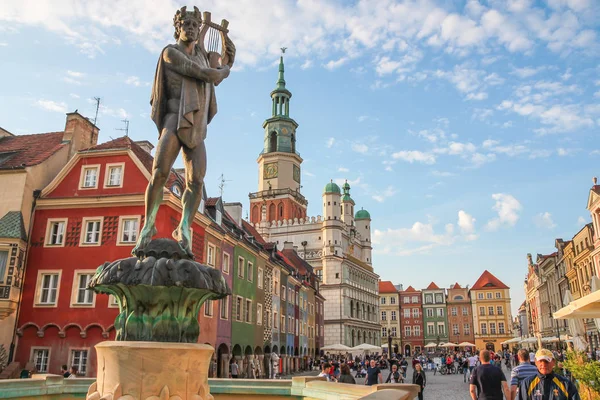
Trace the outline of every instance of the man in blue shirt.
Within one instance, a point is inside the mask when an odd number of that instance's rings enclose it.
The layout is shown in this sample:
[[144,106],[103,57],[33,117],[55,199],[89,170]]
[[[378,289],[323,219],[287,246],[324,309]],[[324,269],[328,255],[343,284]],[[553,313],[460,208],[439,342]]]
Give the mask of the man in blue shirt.
[[518,388],[521,382],[526,378],[530,376],[535,375],[538,373],[537,367],[536,367],[530,363],[530,358],[528,350],[524,349],[520,349],[517,355],[519,360],[519,365],[514,368],[511,373],[511,400],[515,400]]
[[365,380],[365,385],[372,386],[372,385],[376,385],[379,383],[383,383],[382,374],[380,370],[376,365],[376,361],[373,357],[370,361],[370,365],[368,369],[367,370],[367,376]]
[[580,397],[574,384],[566,378],[553,373],[553,369],[555,365],[554,357],[551,351],[546,349],[539,349],[535,355],[535,362],[539,373],[523,380],[520,385],[517,392],[517,400],[580,400]]

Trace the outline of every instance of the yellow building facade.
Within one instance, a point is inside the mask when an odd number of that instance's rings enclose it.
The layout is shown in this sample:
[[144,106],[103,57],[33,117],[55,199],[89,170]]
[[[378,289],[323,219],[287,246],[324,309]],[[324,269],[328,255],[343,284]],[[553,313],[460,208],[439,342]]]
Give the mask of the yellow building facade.
[[497,351],[502,349],[501,343],[512,338],[512,324],[511,307],[510,288],[488,271],[486,269],[480,277],[472,287],[469,293],[471,299],[476,348],[480,350],[485,349]]

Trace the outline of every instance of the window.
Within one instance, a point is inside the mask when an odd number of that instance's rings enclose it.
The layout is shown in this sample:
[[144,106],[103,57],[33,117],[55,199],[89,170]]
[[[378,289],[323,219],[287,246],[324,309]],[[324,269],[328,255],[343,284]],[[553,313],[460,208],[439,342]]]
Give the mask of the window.
[[124,216],[120,217],[119,236],[119,241],[118,245],[128,245],[137,241],[137,239],[140,223],[140,216]]
[[403,297],[403,303],[405,304],[409,304],[410,300],[410,298],[408,297]]
[[404,334],[406,337],[410,337],[411,335],[411,327],[409,326],[405,326],[405,330]]
[[479,314],[480,316],[484,316],[485,314],[485,307],[479,307]]
[[462,307],[462,315],[464,316],[468,316],[468,307]]
[[438,327],[438,332],[436,332],[440,335],[445,335],[445,325],[442,323],[438,323],[437,329]]
[[404,310],[404,318],[410,318],[410,309],[406,308]]
[[243,311],[242,308],[243,304],[242,302],[242,298],[238,296],[236,299],[236,304],[235,311],[236,321],[242,321],[242,315]]
[[492,334],[496,334],[496,323],[492,322],[488,325],[490,325],[490,333]]
[[258,288],[262,289],[263,287],[263,270],[262,268],[258,268],[257,273],[257,282]]
[[382,321],[386,321],[387,319],[387,312],[385,311],[381,311],[381,319]]
[[290,316],[288,316],[288,333],[292,333],[294,332],[293,325],[293,318]]
[[483,293],[478,293],[478,299],[483,299],[484,297]]
[[274,312],[273,324],[273,328],[277,330],[279,326],[278,313],[276,312]]
[[500,299],[501,297],[501,293],[500,292],[496,292],[495,295],[497,299]]
[[418,318],[420,313],[419,314],[419,309],[417,308],[413,308],[412,310],[412,314],[413,318]]
[[240,278],[244,278],[244,266],[245,262],[244,258],[240,257],[238,257],[238,277]]
[[72,305],[93,305],[95,297],[94,298],[94,293],[92,290],[88,290],[87,287],[93,276],[94,272],[89,270],[85,271],[75,271],[74,278],[74,286],[72,294],[72,299],[71,301]]
[[207,317],[212,317],[213,315],[213,301],[211,300],[206,300],[204,304],[204,315]]
[[431,318],[432,316],[433,318],[434,312],[433,314],[433,309],[431,308],[427,308],[427,313],[426,311],[427,317]]
[[39,287],[38,294],[38,304],[43,305],[56,305],[57,301],[58,293],[58,289],[60,273],[53,273],[40,271],[38,277],[38,283]]
[[247,299],[246,302],[245,307],[246,305],[245,312],[245,316],[244,321],[247,323],[252,323],[251,317],[252,315],[252,301]]
[[432,296],[425,296],[425,303],[427,304],[431,304],[433,300],[432,301]]
[[430,336],[435,334],[435,328],[433,324],[433,323],[427,325],[427,334],[430,335]]
[[37,373],[48,373],[49,358],[49,354],[50,350],[48,349],[36,348],[32,348],[32,359],[34,363]]
[[458,324],[453,324],[452,329],[453,329],[453,333],[454,335],[458,335],[459,333],[459,328]]
[[216,216],[215,222],[220,226],[222,223],[222,215],[221,211],[217,209],[215,214]]
[[215,265],[215,253],[216,251],[215,246],[209,243],[207,246],[207,264],[212,267],[216,266]]
[[262,325],[262,304],[258,303],[257,306],[257,320],[256,318],[257,325]]
[[390,296],[390,304],[396,304],[396,299],[393,295],[391,298]]
[[223,273],[225,274],[229,274],[230,265],[230,255],[227,253],[223,253],[222,270]]
[[206,200],[202,199],[201,200],[198,211],[203,214],[204,214],[205,208],[205,201]]
[[387,337],[387,327],[382,327],[382,337]]
[[2,283],[5,281],[6,269],[8,262],[8,251],[0,251],[0,283]]
[[414,336],[420,336],[421,334],[420,330],[420,326],[416,325],[417,326],[413,326],[413,330]]
[[418,297],[417,296],[413,296],[412,299],[412,303],[418,303],[419,301]]
[[67,219],[49,219],[48,222],[46,237],[46,246],[64,246],[65,232],[66,231]]
[[119,164],[107,164],[105,174],[105,181],[104,186],[108,188],[123,187],[123,178],[124,162]]
[[490,292],[488,292],[486,297],[488,298],[486,299],[492,299],[492,293]]
[[280,330],[281,332],[285,332],[285,324],[286,320],[284,315],[281,315],[281,323]]
[[444,315],[444,309],[442,308],[437,308],[437,317],[443,317]]
[[76,366],[78,369],[78,375],[85,376],[87,371],[88,350],[71,350],[71,359],[70,366]]
[[396,311],[391,311],[391,319],[392,321],[396,321],[397,319]]
[[487,334],[487,324],[485,323],[481,323],[481,334]]
[[457,309],[456,307],[452,307],[451,310],[451,315],[453,316],[457,316]]
[[443,303],[443,300],[441,295],[437,294],[435,297],[436,304],[437,303]]
[[83,218],[82,225],[83,227],[80,240],[80,244],[83,246],[96,245],[96,246],[100,245],[100,242],[102,230],[103,218]]
[[228,318],[228,297],[226,297],[220,300],[220,318],[224,320],[227,320]]
[[497,306],[497,315],[503,315],[503,307],[501,306]]
[[392,337],[396,337],[397,335],[397,329],[396,327],[392,327],[391,330],[391,335]]
[[298,336],[299,334],[299,328],[298,319],[295,319],[295,335]]
[[249,262],[247,264],[247,280],[251,282],[253,281],[253,263]]
[[386,297],[381,297],[380,301],[382,305],[385,305],[386,303]]
[[498,325],[499,334],[505,334],[505,327],[504,322],[499,322]]
[[470,335],[470,324],[466,323],[468,324],[464,324],[463,329],[463,333],[466,335]]
[[81,172],[80,189],[96,189],[98,185],[98,178],[100,165],[91,165],[87,166],[83,166]]
[[493,306],[489,306],[488,309],[488,315],[494,315],[494,308]]

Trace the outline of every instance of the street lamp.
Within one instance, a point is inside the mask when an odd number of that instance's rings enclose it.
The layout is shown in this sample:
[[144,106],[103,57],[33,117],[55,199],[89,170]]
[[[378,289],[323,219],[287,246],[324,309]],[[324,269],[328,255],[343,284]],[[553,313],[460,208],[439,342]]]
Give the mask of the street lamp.
[[[556,321],[556,328],[558,343],[558,349],[562,350],[561,342],[560,339],[560,335],[559,324],[558,320],[554,320]],[[552,304],[549,305],[550,313],[549,311],[550,321],[552,321],[553,317],[552,313],[552,309],[555,309],[556,311],[556,307]]]
[[388,357],[391,361],[391,357],[392,351],[391,352],[392,345],[392,340],[391,331],[388,335]]

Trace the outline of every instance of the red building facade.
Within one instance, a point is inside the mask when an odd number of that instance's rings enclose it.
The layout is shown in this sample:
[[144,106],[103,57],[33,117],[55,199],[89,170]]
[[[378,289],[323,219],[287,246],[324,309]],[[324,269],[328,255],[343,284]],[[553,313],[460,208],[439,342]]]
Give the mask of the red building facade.
[[[38,372],[59,373],[61,365],[77,365],[82,375],[96,376],[96,359],[94,347],[98,342],[115,338],[113,322],[119,310],[115,299],[106,295],[98,295],[85,288],[97,268],[105,262],[129,256],[143,222],[144,210],[144,195],[153,161],[146,143],[139,145],[124,137],[77,153],[48,187],[44,189],[37,203],[30,240],[31,244],[27,262],[23,296],[17,331],[18,339],[16,358],[23,366],[31,362]],[[180,218],[180,195],[183,183],[180,177],[173,172],[165,188],[163,205],[160,209],[157,218],[158,237],[170,237]],[[193,249],[197,261],[203,262],[205,247],[205,227],[211,223],[208,218],[198,213],[193,226]],[[201,342],[216,345],[216,321],[212,318],[206,318],[201,314]]]
[[411,356],[424,350],[424,331],[423,322],[422,299],[421,292],[416,290],[411,285],[405,290],[399,292],[400,296],[400,314],[403,354],[406,356]]

